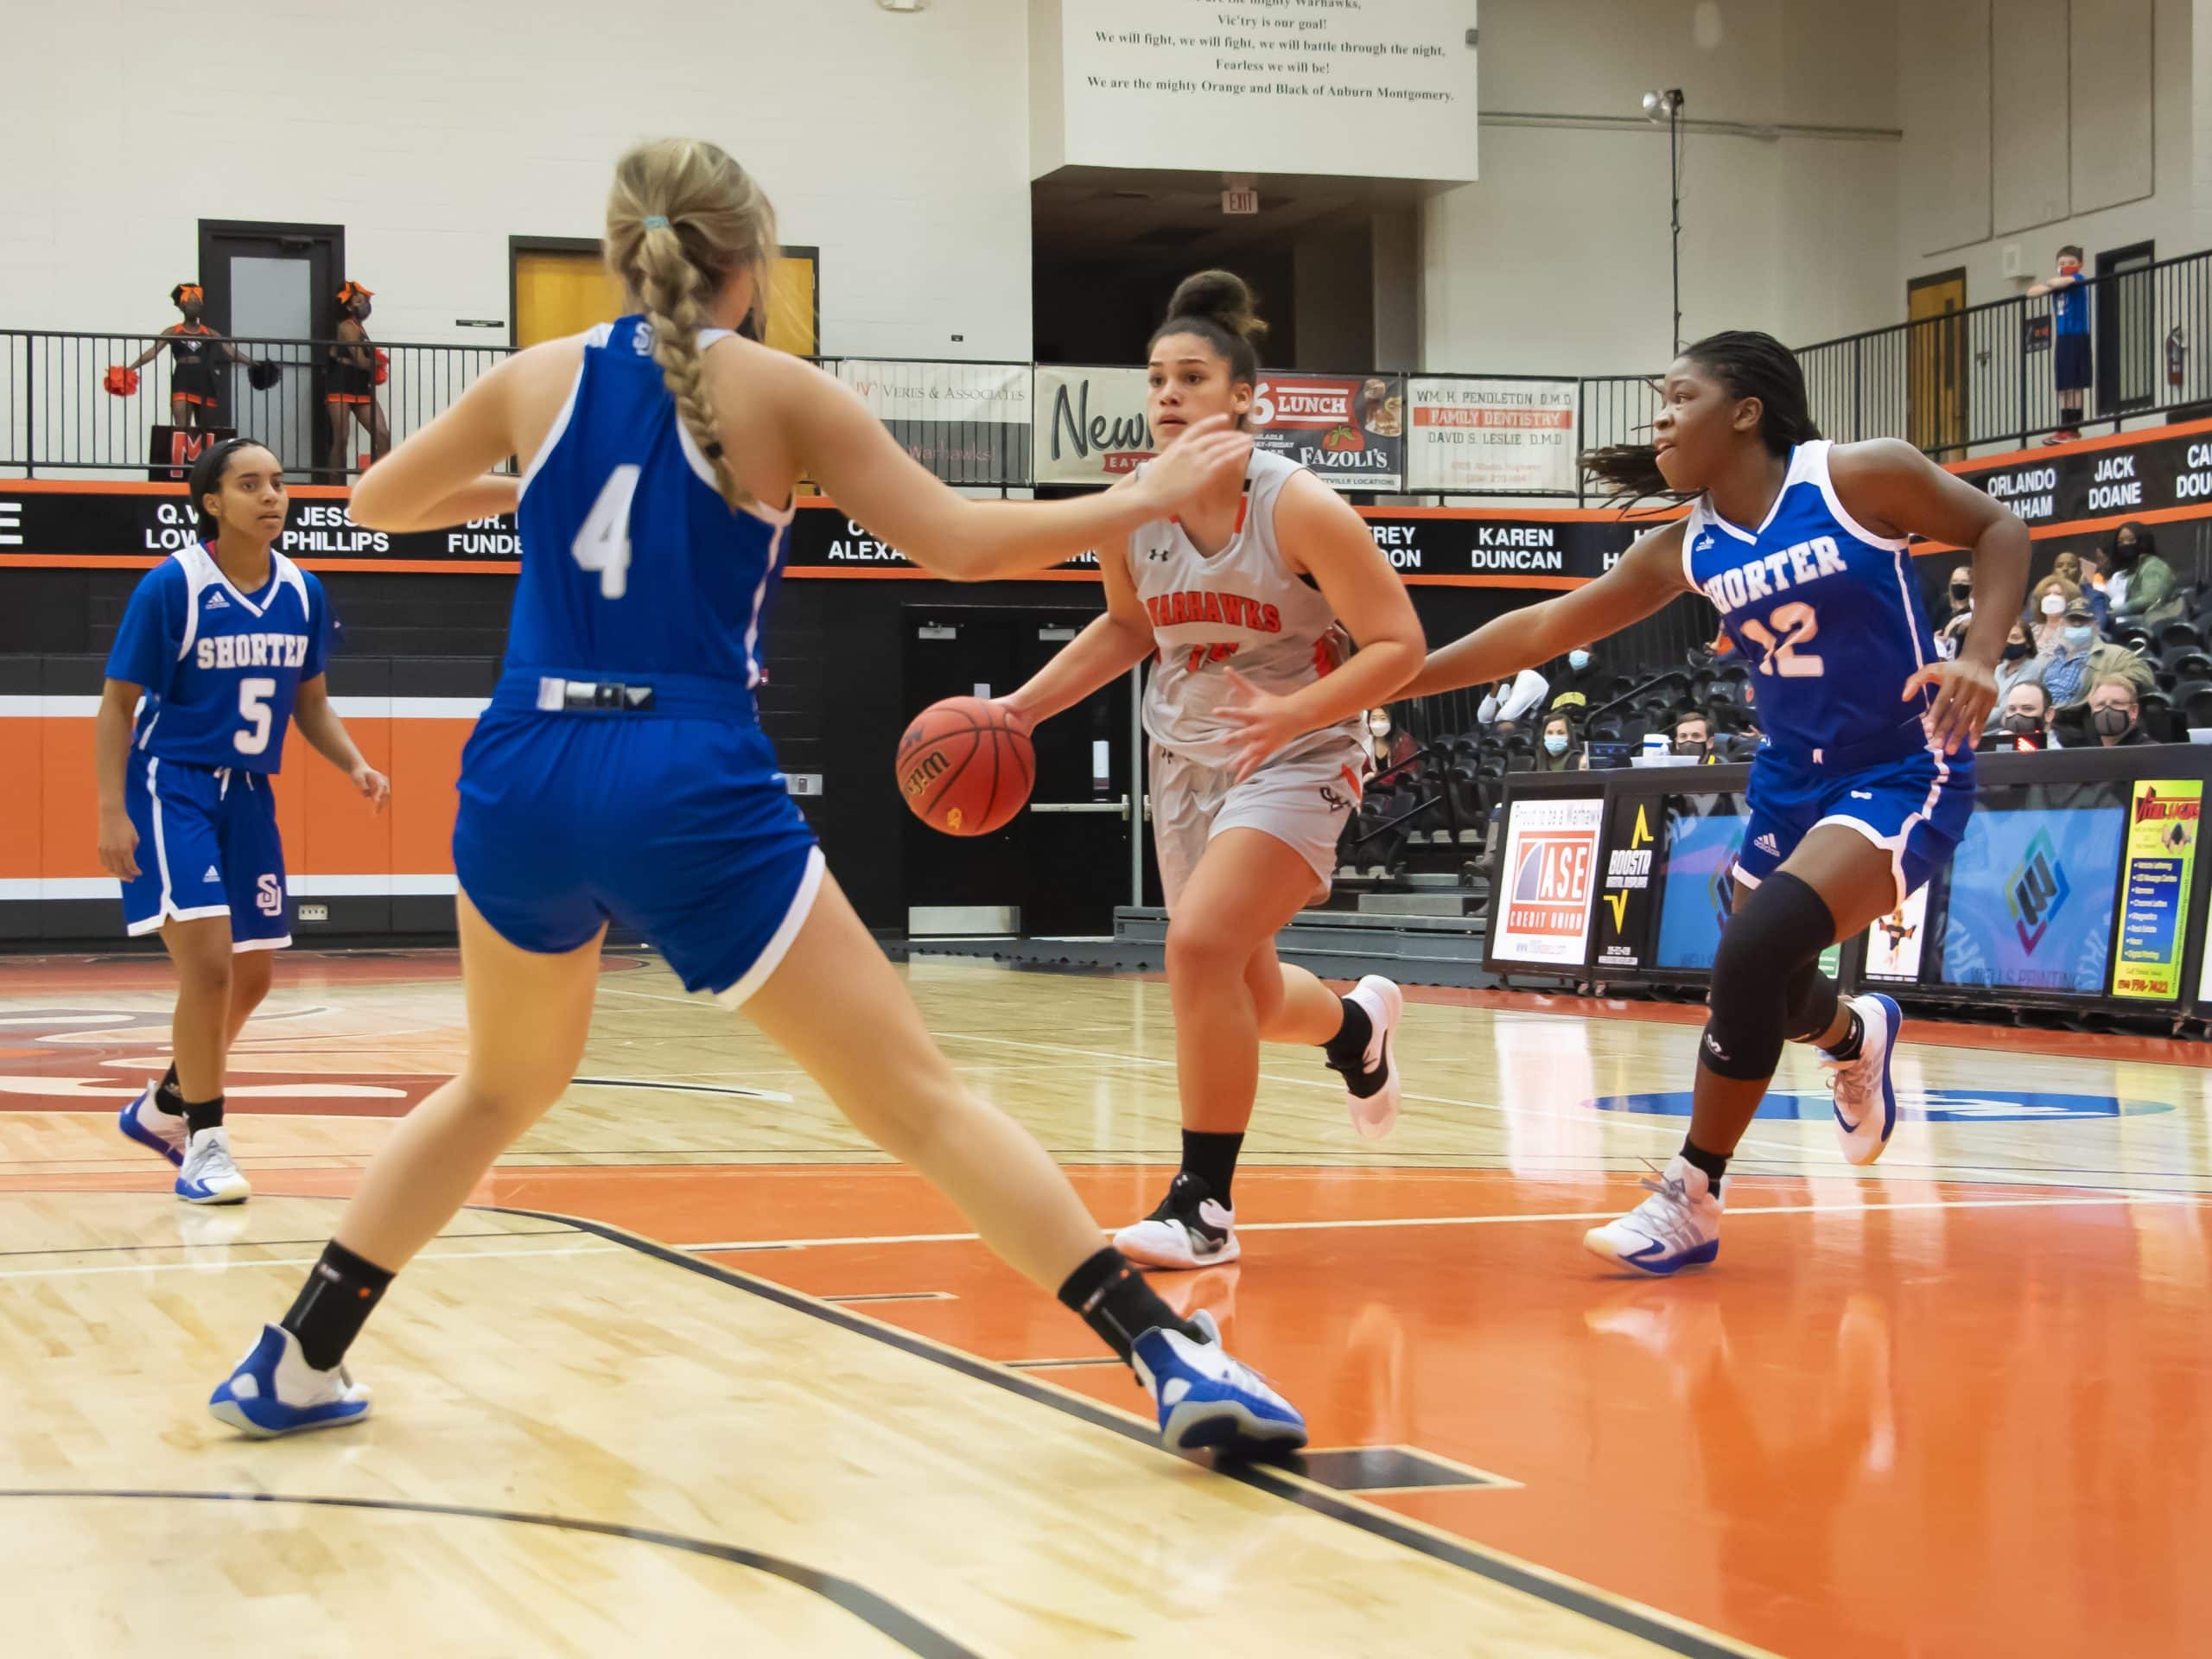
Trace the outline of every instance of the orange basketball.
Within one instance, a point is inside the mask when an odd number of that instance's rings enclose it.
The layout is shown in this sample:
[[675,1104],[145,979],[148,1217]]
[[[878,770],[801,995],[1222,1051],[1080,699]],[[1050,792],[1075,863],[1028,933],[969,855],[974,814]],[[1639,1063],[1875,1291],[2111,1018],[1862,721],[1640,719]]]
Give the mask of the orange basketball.
[[959,836],[987,836],[1005,825],[1027,804],[1034,778],[1034,758],[1029,725],[1001,707],[981,699],[965,696],[939,701],[917,716],[900,740],[895,760],[895,781],[911,810],[934,830]]

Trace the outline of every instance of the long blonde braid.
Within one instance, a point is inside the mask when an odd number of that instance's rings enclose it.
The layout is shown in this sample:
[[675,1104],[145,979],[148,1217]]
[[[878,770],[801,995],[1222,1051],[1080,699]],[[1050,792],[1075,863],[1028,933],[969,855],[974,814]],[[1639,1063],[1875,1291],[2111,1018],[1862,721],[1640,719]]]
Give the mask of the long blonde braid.
[[735,271],[751,270],[754,281],[753,316],[765,332],[769,271],[777,245],[773,212],[756,181],[723,149],[702,140],[661,139],[635,147],[619,160],[607,210],[606,257],[610,269],[639,302],[653,333],[653,354],[686,432],[713,467],[717,487],[733,509],[753,506],[754,498],[738,483],[722,447],[697,339],[711,299]]

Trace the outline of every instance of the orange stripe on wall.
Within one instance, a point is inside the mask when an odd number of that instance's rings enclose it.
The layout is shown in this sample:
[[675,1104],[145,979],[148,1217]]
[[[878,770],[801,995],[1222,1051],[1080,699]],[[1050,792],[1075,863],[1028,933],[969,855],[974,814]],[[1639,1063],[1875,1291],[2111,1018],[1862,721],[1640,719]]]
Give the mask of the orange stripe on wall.
[[[461,753],[474,722],[461,718],[354,718],[346,724],[366,760],[392,779],[393,799],[381,816],[294,730],[287,738],[286,766],[272,789],[289,873],[296,874],[451,874],[450,839],[457,804]],[[0,816],[0,879],[99,877],[98,814],[92,717],[0,718],[0,766],[11,779],[10,810]],[[142,868],[153,868],[154,848],[138,849]],[[130,764],[143,768],[145,757],[135,754]]]

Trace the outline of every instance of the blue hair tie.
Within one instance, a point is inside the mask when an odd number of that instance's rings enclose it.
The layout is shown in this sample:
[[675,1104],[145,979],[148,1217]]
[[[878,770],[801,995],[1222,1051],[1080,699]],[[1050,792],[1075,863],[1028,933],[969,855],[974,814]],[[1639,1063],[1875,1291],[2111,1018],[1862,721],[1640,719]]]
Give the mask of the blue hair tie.
[[644,225],[645,229],[662,228],[670,228],[670,220],[664,216],[656,214],[645,216]]

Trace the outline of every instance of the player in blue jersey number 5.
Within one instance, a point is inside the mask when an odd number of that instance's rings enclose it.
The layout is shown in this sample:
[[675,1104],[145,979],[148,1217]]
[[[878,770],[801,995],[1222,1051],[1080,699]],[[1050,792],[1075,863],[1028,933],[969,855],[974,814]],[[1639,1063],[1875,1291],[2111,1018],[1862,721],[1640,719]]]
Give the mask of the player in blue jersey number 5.
[[362,757],[331,704],[324,682],[328,613],[320,582],[273,549],[285,523],[289,499],[277,457],[257,442],[232,438],[211,448],[195,464],[188,484],[201,538],[157,565],[134,590],[110,656],[95,734],[101,864],[122,880],[124,921],[132,937],[158,931],[179,974],[171,1066],[119,1114],[121,1133],[176,1165],[175,1194],[192,1204],[239,1203],[251,1191],[232,1159],[223,1119],[227,1051],[270,985],[270,952],[289,944],[287,880],[270,785],[291,723],[381,810],[390,785]]
[[[1766,740],[1752,767],[1735,905],[1714,962],[1688,1139],[1644,1203],[1586,1239],[1598,1255],[1660,1274],[1715,1258],[1726,1165],[1771,1081],[1786,1040],[1815,1044],[1830,1068],[1837,1129],[1847,1160],[1871,1164],[1885,1147],[1897,1116],[1888,1065],[1900,1025],[1897,1004],[1878,993],[1845,1000],[1816,965],[1821,950],[1889,914],[1952,856],[1973,807],[1973,747],[1996,698],[1995,670],[2024,594],[2030,537],[2014,515],[1899,440],[1831,445],[1812,426],[1801,367],[1787,349],[1764,334],[1722,333],[1690,346],[1668,372],[1651,445],[1611,448],[1586,457],[1585,467],[1621,495],[1688,500],[1688,513],[1637,541],[1611,571],[1576,591],[1505,615],[1431,655],[1411,695],[1493,682],[1625,627],[1690,591],[1711,600],[1755,678]],[[1957,658],[1939,661],[1908,545],[1914,536],[1973,550],[1976,610]]]

